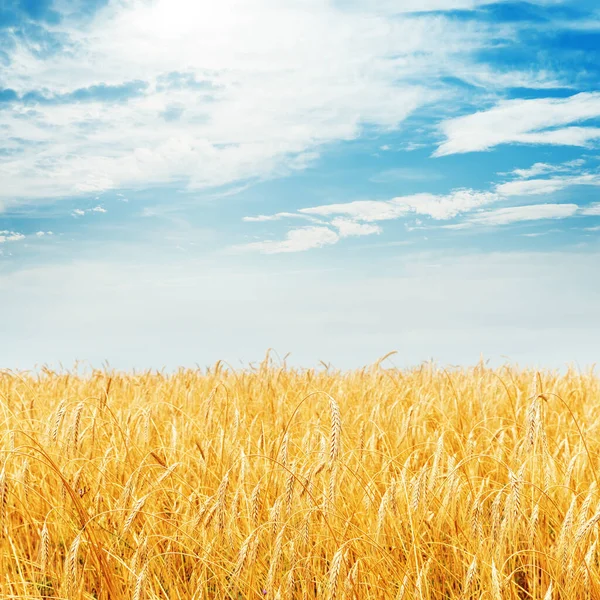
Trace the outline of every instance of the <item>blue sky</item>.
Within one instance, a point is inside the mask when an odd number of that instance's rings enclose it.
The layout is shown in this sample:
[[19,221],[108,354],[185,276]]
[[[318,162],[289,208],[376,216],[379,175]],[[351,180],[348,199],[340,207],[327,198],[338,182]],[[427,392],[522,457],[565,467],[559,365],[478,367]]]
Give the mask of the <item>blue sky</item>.
[[600,327],[600,8],[590,0],[483,1],[473,0],[195,0],[0,0],[0,304],[4,309],[0,363],[9,368],[30,368],[43,363],[71,365],[76,358],[98,366],[105,360],[120,368],[208,364],[223,358],[235,366],[259,359],[270,346],[296,364],[313,367],[320,358],[342,368],[366,364],[395,349],[397,366],[433,359],[443,364],[472,364],[481,358],[538,366],[589,365],[599,360]]

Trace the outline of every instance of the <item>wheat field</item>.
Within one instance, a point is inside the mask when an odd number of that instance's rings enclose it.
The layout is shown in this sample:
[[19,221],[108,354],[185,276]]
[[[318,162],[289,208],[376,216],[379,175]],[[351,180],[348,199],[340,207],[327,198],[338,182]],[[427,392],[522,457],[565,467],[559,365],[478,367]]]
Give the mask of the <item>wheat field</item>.
[[443,370],[429,364],[408,370],[383,368],[381,363],[353,372],[293,369],[266,359],[260,366],[236,371],[221,363],[209,369],[135,373],[104,371],[76,372],[0,373],[2,427],[0,478],[0,594],[1,598],[198,599],[338,599],[600,599],[599,533],[600,493],[597,483],[600,445],[600,380],[591,372],[535,372],[508,367]]

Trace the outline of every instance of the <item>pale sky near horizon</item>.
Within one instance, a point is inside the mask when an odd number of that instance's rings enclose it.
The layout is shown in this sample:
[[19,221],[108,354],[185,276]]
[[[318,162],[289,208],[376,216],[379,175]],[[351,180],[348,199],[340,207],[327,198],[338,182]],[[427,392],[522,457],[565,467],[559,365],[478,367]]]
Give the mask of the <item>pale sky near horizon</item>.
[[292,364],[310,367],[323,360],[341,368],[360,367],[395,349],[394,364],[404,367],[432,359],[444,365],[470,365],[483,358],[539,367],[590,366],[600,358],[600,7],[593,0],[480,1],[476,0],[5,0],[0,3],[0,308],[0,368],[28,369],[41,364],[104,363],[125,369],[209,365],[221,358],[238,367],[261,359],[271,347]]

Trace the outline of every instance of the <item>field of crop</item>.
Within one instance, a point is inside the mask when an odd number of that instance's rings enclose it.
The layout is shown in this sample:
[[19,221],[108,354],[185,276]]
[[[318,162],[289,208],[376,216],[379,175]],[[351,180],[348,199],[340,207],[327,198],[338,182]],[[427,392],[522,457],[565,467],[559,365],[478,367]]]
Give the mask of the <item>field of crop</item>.
[[439,370],[431,365],[404,371],[375,366],[352,372],[293,370],[266,361],[258,367],[236,372],[221,364],[204,371],[182,370],[174,374],[117,372],[0,374],[2,413],[0,481],[0,598],[203,599],[514,599],[600,599],[599,525],[600,380],[590,372],[538,373],[507,368],[489,369],[482,364],[467,370]]

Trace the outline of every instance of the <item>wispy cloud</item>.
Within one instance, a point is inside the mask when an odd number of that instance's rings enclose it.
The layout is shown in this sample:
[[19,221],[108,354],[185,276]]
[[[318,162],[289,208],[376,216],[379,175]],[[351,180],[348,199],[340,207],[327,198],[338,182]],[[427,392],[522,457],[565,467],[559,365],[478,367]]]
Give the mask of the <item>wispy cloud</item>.
[[[287,232],[285,239],[279,241],[269,240],[241,245],[233,247],[233,251],[253,251],[268,254],[299,252],[334,244],[343,238],[365,236],[382,233],[381,227],[372,224],[356,222],[355,220],[337,217],[331,221],[330,227],[322,226],[310,226],[293,229]],[[335,232],[331,227],[338,229]]]
[[548,230],[537,232],[532,232],[520,234],[524,237],[528,237],[533,238],[541,237],[552,234],[553,233],[560,233],[561,230],[557,229],[550,229],[552,230]]
[[391,220],[410,214],[429,216],[434,219],[443,220],[450,219],[462,213],[498,200],[498,195],[492,192],[480,192],[473,190],[466,190],[458,189],[446,195],[420,194],[397,197],[387,201],[357,201],[345,203],[326,205],[300,209],[300,213],[325,216],[334,215],[346,215],[352,218],[369,222]]
[[556,192],[575,185],[589,185],[596,186],[600,185],[600,175],[596,174],[587,174],[583,175],[561,176],[544,179],[529,179],[517,180],[497,185],[495,190],[500,194],[507,196],[520,196],[546,194]]
[[590,216],[600,216],[600,202],[597,202],[587,207],[582,210],[582,214]]
[[340,236],[334,231],[327,227],[319,227],[315,226],[289,230],[284,240],[278,241],[273,241],[269,240],[265,241],[251,243],[234,247],[234,251],[260,252],[266,254],[288,253],[293,252],[299,252],[334,244],[338,241]]
[[271,215],[267,215],[249,216],[243,217],[243,221],[248,222],[265,222],[276,221],[289,218],[294,219],[302,219],[306,220],[317,221],[317,219],[301,214],[289,212],[282,212]]
[[516,99],[501,102],[493,108],[445,121],[441,124],[440,129],[445,138],[434,153],[434,157],[453,154],[488,150],[502,144],[512,143],[587,146],[592,142],[600,138],[600,128],[593,126],[573,126],[574,123],[580,123],[600,117],[600,92],[586,92],[563,98]]
[[71,214],[75,217],[80,217],[85,215],[89,213],[107,213],[107,211],[104,207],[100,206],[96,206],[88,209],[80,209],[78,208],[73,210]]
[[345,203],[340,203],[317,206],[299,209],[301,214],[318,215],[324,217],[338,215],[345,215],[354,219],[370,222],[375,221],[393,220],[405,215],[408,211],[408,207],[391,201],[380,201],[361,200]]
[[536,163],[529,168],[523,169],[516,169],[511,172],[512,176],[522,179],[529,179],[541,175],[553,172],[556,170],[556,166],[546,163]]
[[0,233],[0,243],[13,242],[20,241],[25,239],[25,235],[17,232],[6,230],[2,230]]
[[[443,11],[454,11],[475,9],[489,4],[489,0],[404,0],[400,3],[395,0],[370,0],[372,11],[384,14],[397,15],[403,13],[430,11],[440,12]],[[348,0],[348,5],[358,7],[362,6],[360,0]],[[537,0],[536,3],[542,5],[555,3],[557,0]]]
[[489,225],[504,225],[524,221],[532,221],[546,219],[562,219],[574,215],[579,209],[578,205],[574,204],[536,204],[530,205],[503,208],[479,213],[470,217],[470,221],[474,223]]
[[338,229],[339,236],[342,238],[347,237],[363,236],[381,233],[382,229],[376,225],[364,223],[360,223],[349,219],[340,218],[336,218],[332,220],[331,224]]
[[547,174],[566,171],[571,171],[581,167],[586,163],[585,159],[578,159],[558,164],[543,163],[539,162],[534,164],[528,168],[519,168],[515,169],[509,174],[516,178],[523,179],[528,179]]

